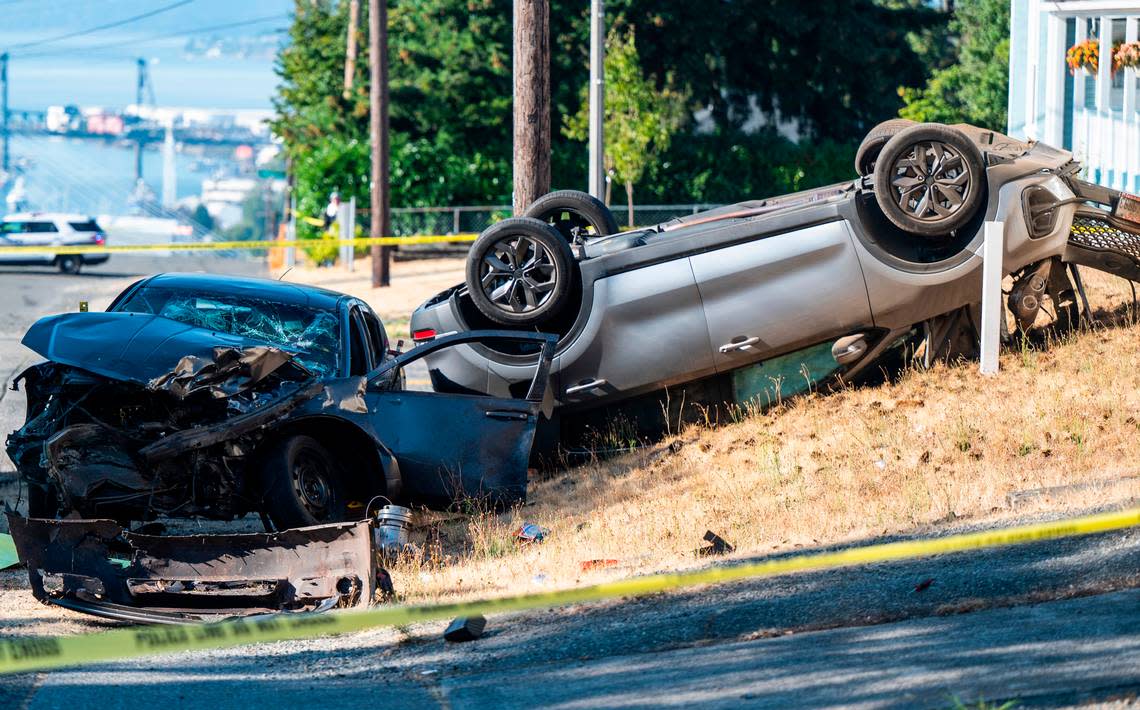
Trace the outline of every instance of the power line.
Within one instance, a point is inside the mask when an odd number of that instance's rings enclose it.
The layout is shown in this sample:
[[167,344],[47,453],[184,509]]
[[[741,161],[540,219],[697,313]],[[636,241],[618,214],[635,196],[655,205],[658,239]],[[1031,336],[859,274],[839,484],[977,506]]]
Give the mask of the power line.
[[21,44],[11,45],[8,49],[21,49],[38,46],[63,40],[86,35],[122,26],[158,15],[176,8],[190,4],[193,0],[180,0],[175,2],[138,15],[83,30],[75,31],[56,36]]
[[[178,31],[131,40],[132,45],[147,43],[160,40],[210,32],[232,29],[273,21],[289,19],[291,15],[286,13],[280,14],[191,29]],[[45,50],[26,54],[18,54],[22,58],[29,58],[67,54],[72,54],[76,51],[86,52],[109,48],[121,48],[123,43],[119,41],[93,45],[89,45],[76,49]]]

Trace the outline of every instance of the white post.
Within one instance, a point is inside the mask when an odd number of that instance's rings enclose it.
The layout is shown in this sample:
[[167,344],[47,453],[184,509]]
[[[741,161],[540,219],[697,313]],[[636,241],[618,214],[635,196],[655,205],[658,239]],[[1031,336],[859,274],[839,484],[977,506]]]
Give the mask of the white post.
[[982,303],[980,345],[980,373],[987,375],[997,374],[999,365],[1000,321],[1002,314],[1001,293],[1001,283],[1003,276],[1004,234],[1004,224],[1000,222],[987,222],[984,226]]
[[604,152],[604,82],[605,26],[604,0],[591,0],[590,72],[588,129],[589,159],[588,192],[599,200],[604,199],[605,183]]
[[[341,202],[339,206],[337,220],[339,228],[339,236],[341,240],[346,240],[351,239],[352,229],[352,217],[354,202],[354,198],[348,202]],[[341,259],[345,267],[349,272],[353,271],[354,265],[353,263],[354,253],[352,245],[342,244],[340,248]]]
[[1062,147],[1063,141],[1064,107],[1064,87],[1067,68],[1065,61],[1066,48],[1064,44],[1065,34],[1065,21],[1055,14],[1048,14],[1047,19],[1047,56],[1044,68],[1046,79],[1044,110],[1044,129],[1038,133],[1043,141],[1057,148]]
[[[1137,190],[1136,178],[1140,173],[1140,143],[1137,139],[1137,96],[1136,85],[1138,73],[1134,68],[1126,68],[1124,72],[1123,117],[1125,128],[1125,158],[1122,162],[1126,173],[1123,185],[1125,191],[1133,192]],[[1126,42],[1131,43],[1140,40],[1140,18],[1130,16],[1126,21]]]
[[1040,46],[1043,40],[1040,36],[1040,24],[1037,19],[1040,12],[1040,0],[1029,0],[1027,14],[1030,19],[1028,23],[1026,40],[1027,64],[1028,79],[1025,90],[1025,102],[1026,110],[1024,131],[1027,138],[1034,140],[1041,140],[1041,127],[1038,123],[1038,116],[1042,109],[1045,97],[1038,96],[1037,87],[1037,76],[1044,68],[1039,65]]
[[[286,241],[293,243],[296,239],[296,197],[291,195],[290,199],[289,214],[287,222],[285,235]],[[285,256],[284,265],[286,269],[294,268],[296,264],[296,247],[290,246],[285,249]]]
[[[356,197],[349,197],[348,209],[344,211],[344,220],[341,224],[341,239],[356,239]],[[356,271],[356,247],[349,244],[344,244],[344,265],[350,271]]]

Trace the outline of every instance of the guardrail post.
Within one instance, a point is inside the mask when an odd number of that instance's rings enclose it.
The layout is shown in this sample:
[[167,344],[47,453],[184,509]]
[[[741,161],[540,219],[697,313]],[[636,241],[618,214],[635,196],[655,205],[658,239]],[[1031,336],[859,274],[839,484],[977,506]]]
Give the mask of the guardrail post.
[[460,208],[457,207],[453,209],[453,221],[452,234],[459,234],[461,221],[460,222],[461,212]]
[[984,239],[982,251],[983,265],[982,304],[980,342],[980,372],[985,375],[997,374],[999,367],[999,353],[1002,310],[1001,282],[1003,277],[1004,235],[1004,222],[988,222],[984,223]]

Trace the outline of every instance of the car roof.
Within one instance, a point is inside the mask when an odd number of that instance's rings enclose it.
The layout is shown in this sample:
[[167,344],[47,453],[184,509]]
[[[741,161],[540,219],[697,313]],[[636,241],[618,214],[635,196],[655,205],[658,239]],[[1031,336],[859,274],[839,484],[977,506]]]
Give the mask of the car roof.
[[206,273],[172,273],[160,273],[142,282],[139,286],[185,289],[198,289],[210,292],[237,294],[296,305],[302,305],[320,309],[333,310],[341,300],[351,298],[345,294],[319,287],[264,278]]
[[22,212],[7,215],[3,217],[3,221],[53,220],[66,221],[85,221],[94,220],[93,216],[76,213],[31,212]]

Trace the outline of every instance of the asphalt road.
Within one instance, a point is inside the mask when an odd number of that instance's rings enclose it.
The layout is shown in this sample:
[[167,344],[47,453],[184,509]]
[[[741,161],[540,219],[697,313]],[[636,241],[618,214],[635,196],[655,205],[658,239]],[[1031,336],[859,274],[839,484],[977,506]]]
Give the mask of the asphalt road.
[[[241,702],[280,708],[382,703],[386,707],[631,707],[677,705],[790,707],[944,707],[981,700],[1049,707],[1140,704],[1140,530],[702,588],[691,591],[602,604],[491,617],[485,637],[471,644],[449,645],[441,641],[442,623],[210,652],[174,655],[50,673],[0,677],[0,707],[41,708],[162,706],[213,709]],[[0,267],[0,373],[6,378],[35,356],[17,344],[24,328],[42,314],[74,309],[79,299],[99,308],[130,281],[156,269],[171,270],[171,262],[125,257],[79,278]],[[8,392],[0,402],[0,436],[22,422],[22,395]],[[0,618],[3,635],[42,634],[42,616]],[[224,270],[235,264],[199,258],[174,268]],[[73,630],[97,630],[109,626],[59,610],[44,610],[75,619]],[[29,594],[5,583],[0,595]]]

